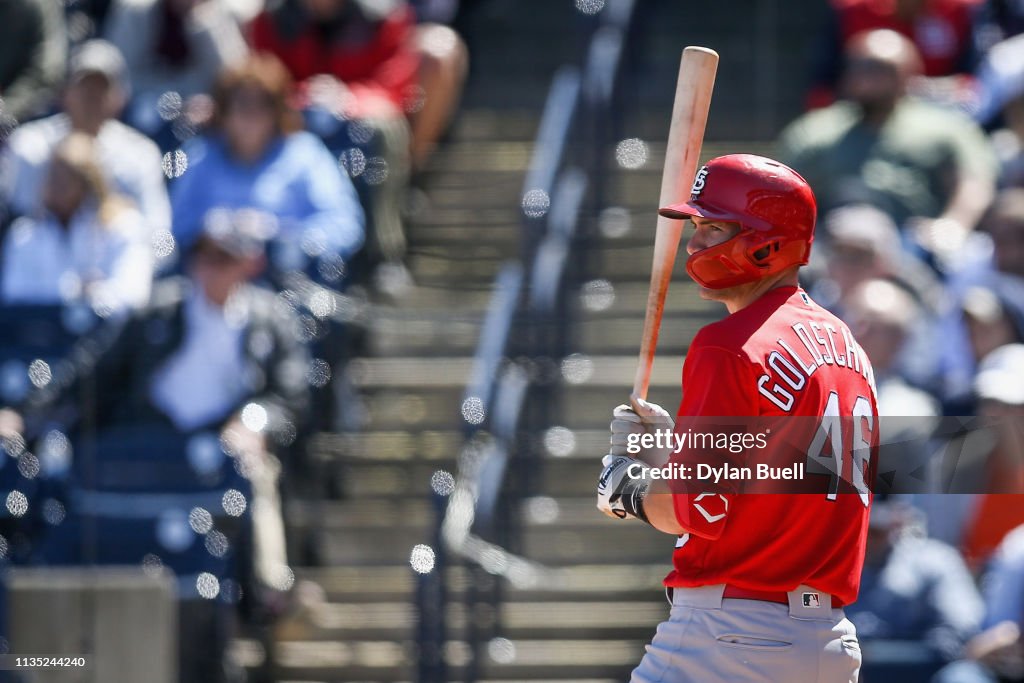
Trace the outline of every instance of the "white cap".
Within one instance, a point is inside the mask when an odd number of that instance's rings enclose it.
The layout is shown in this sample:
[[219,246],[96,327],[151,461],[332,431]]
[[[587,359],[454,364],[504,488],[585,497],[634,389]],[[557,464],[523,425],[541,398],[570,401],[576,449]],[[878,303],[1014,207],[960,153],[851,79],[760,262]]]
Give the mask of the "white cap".
[[110,42],[100,39],[92,39],[83,43],[73,52],[69,61],[69,80],[73,82],[89,74],[99,74],[105,77],[111,85],[121,89],[126,98],[130,95],[130,81],[126,62],[119,49]]
[[994,350],[984,357],[980,364],[974,383],[975,392],[980,399],[992,400],[1011,405],[1024,405],[1024,344],[1008,344]]

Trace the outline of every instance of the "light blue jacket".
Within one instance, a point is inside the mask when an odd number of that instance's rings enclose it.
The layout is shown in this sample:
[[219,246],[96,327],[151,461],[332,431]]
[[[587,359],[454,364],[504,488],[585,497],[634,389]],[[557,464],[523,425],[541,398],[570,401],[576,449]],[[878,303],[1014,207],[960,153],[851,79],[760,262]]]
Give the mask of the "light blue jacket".
[[218,137],[199,138],[186,147],[187,169],[171,188],[173,234],[184,253],[202,230],[204,216],[212,208],[250,208],[266,212],[277,218],[281,238],[322,245],[325,250],[347,259],[362,246],[364,239],[364,215],[355,190],[336,160],[318,138],[308,132],[296,132],[273,141],[261,160],[251,164],[243,164],[230,157],[225,143]]

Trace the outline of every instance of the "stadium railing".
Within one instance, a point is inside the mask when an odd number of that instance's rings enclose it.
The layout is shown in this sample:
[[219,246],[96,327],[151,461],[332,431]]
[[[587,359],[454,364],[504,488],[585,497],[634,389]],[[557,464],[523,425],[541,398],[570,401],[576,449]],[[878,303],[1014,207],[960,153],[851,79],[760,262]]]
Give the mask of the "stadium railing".
[[[539,457],[532,440],[519,437],[523,433],[536,434],[547,428],[555,406],[558,361],[567,353],[571,313],[565,284],[572,269],[584,267],[572,258],[574,243],[582,239],[579,225],[582,214],[595,215],[604,182],[604,170],[617,129],[616,87],[634,8],[634,0],[610,0],[599,16],[587,53],[584,70],[566,64],[556,72],[546,101],[524,184],[520,261],[506,263],[498,273],[462,406],[465,442],[452,488],[435,487],[433,498],[437,521],[433,535],[434,569],[418,576],[418,680],[423,683],[448,681],[445,651],[448,635],[448,572],[456,563],[463,563],[468,574],[462,599],[466,621],[465,639],[470,657],[460,679],[469,682],[480,679],[483,644],[493,635],[475,617],[483,603],[495,617],[489,623],[499,625],[503,581],[524,585],[534,583],[544,568],[517,554],[516,502],[536,486],[529,473],[538,471]],[[574,140],[581,151],[572,158]],[[520,466],[508,467],[514,457]]]

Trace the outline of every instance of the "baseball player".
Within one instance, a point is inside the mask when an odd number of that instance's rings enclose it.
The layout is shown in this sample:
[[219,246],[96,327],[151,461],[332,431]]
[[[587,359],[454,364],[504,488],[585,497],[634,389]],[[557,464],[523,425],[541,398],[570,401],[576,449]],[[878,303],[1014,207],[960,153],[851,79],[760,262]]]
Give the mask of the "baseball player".
[[[669,619],[660,625],[631,679],[632,683],[746,683],[852,683],[858,680],[861,656],[855,630],[841,608],[855,600],[864,556],[871,494],[866,487],[878,441],[876,397],[870,363],[845,324],[812,301],[798,285],[798,269],[809,261],[817,206],[807,181],[785,165],[759,156],[736,154],[713,159],[698,172],[689,201],[660,209],[661,216],[692,220],[694,231],[687,244],[687,270],[705,299],[723,302],[730,315],[698,332],[683,365],[683,399],[674,422],[662,407],[639,400],[613,410],[611,448],[598,484],[598,509],[617,519],[637,518],[677,538],[671,572],[664,581],[672,607]],[[807,449],[792,457],[807,460],[807,472],[824,456],[849,487],[823,486],[820,493],[741,493],[742,486],[709,479],[680,483],[647,477],[653,464],[686,468],[708,452],[650,440],[634,460],[640,437],[670,425],[680,436],[704,419],[741,418],[772,420],[779,425],[811,422],[818,427],[806,430]],[[752,464],[760,451],[730,456],[732,466]]]

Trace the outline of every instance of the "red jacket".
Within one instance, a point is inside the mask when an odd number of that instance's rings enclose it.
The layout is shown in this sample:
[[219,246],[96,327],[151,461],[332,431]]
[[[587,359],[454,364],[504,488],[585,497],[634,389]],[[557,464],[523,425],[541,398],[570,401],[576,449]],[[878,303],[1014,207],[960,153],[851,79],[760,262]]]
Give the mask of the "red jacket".
[[355,111],[349,112],[357,117],[370,98],[386,100],[400,110],[416,85],[419,59],[412,42],[415,23],[412,10],[402,2],[384,16],[374,16],[356,1],[350,1],[342,17],[328,26],[319,26],[310,20],[296,3],[287,2],[277,9],[261,13],[251,24],[250,39],[254,50],[273,53],[280,58],[299,84],[300,97],[305,90],[305,82],[312,77],[324,74],[330,75],[345,83],[355,98]]
[[827,39],[828,45],[819,61],[818,81],[807,99],[810,107],[828,105],[834,98],[833,91],[840,74],[843,48],[852,36],[865,31],[877,29],[891,29],[906,36],[913,41],[921,55],[926,76],[945,76],[971,72],[973,65],[973,33],[976,11],[982,0],[928,0],[922,13],[912,21],[904,21],[895,15],[896,0],[830,0],[830,25]]

